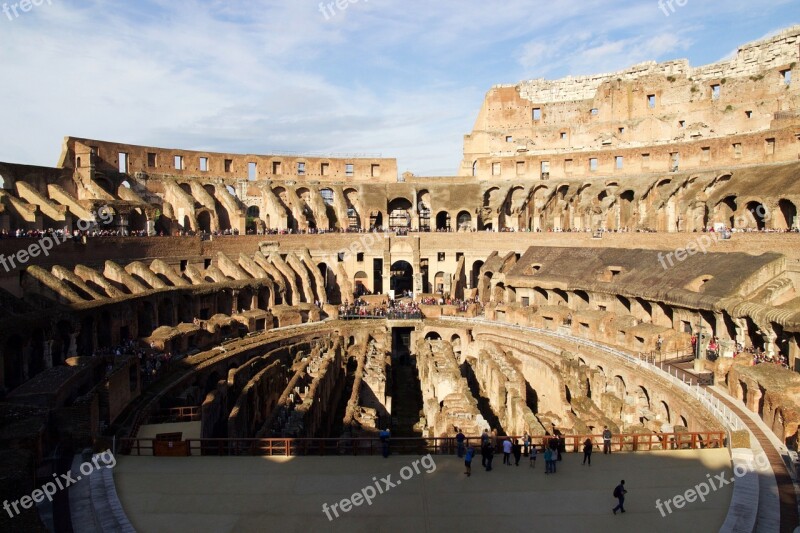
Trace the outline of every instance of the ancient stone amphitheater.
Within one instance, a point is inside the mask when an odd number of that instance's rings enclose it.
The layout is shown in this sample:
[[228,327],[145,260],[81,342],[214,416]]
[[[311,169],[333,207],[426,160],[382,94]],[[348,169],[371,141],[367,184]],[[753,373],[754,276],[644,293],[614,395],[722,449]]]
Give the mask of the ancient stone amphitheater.
[[[330,455],[379,452],[378,431],[389,426],[397,451],[449,453],[458,427],[470,438],[494,428],[501,435],[530,435],[537,444],[565,434],[569,452],[589,434],[597,443],[604,425],[613,431],[615,452],[731,448],[729,467],[751,454],[766,453],[770,464],[739,479],[716,526],[731,531],[790,531],[799,523],[793,478],[800,418],[800,92],[800,26],[743,46],[732,60],[696,68],[683,61],[639,64],[625,71],[556,81],[534,80],[489,89],[472,131],[464,137],[464,157],[456,177],[399,176],[396,159],[365,156],[244,155],[155,148],[67,136],[55,168],[0,162],[0,298],[0,409],[4,498],[15,501],[70,465],[75,452],[113,447],[116,455]],[[77,491],[59,493],[48,512],[29,506],[2,518],[12,530],[39,530],[49,523],[76,522]],[[107,531],[130,527],[119,504],[103,512],[94,481],[86,499]]]

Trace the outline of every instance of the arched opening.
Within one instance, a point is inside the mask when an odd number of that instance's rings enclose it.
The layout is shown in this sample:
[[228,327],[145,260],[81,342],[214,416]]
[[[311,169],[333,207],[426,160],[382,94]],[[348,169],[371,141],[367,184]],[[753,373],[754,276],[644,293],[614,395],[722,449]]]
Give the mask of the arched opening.
[[131,232],[139,232],[147,230],[147,218],[143,210],[139,208],[136,208],[131,211],[128,216],[128,230]]
[[437,341],[441,340],[441,336],[439,333],[435,332],[431,331],[433,332],[428,332],[425,337],[425,340],[437,340]]
[[736,196],[728,196],[722,200],[717,206],[717,221],[725,224],[732,228],[734,227],[735,223],[734,217],[737,210],[737,200]]
[[246,233],[255,233],[258,229],[258,223],[260,219],[260,208],[257,206],[251,206],[247,208],[246,215]]
[[390,288],[395,291],[396,296],[405,292],[413,290],[413,268],[411,264],[406,261],[401,260],[392,264],[390,276]]
[[671,418],[670,411],[669,407],[667,403],[662,400],[659,405],[660,407],[660,411],[658,415],[661,420],[667,423],[671,423]]
[[462,349],[462,345],[460,336],[456,334],[451,336],[450,342],[453,350],[456,357],[460,359]]
[[372,294],[368,285],[369,279],[367,273],[363,271],[358,271],[354,277],[354,282],[353,286],[355,295],[357,297],[365,295]]
[[393,231],[398,230],[406,230],[410,228],[411,224],[411,216],[410,212],[412,208],[412,203],[405,198],[394,198],[388,205],[389,221],[389,229]]
[[199,230],[203,232],[210,233],[211,231],[211,215],[209,211],[205,210],[200,212],[197,216],[198,226]]
[[506,290],[504,283],[498,282],[493,289],[492,294],[491,301],[502,303],[506,302]]
[[470,174],[474,177],[477,176],[477,172],[478,162],[476,159],[475,161],[473,161],[471,170],[472,174]]
[[769,217],[765,207],[760,202],[752,201],[745,206],[755,222],[756,229],[761,230],[766,229],[766,222]]
[[383,214],[379,211],[373,211],[370,217],[370,230],[383,230]]
[[444,279],[445,273],[440,271],[435,274],[434,278],[434,282],[433,286],[429,292],[440,293],[441,295],[444,291]]
[[783,219],[779,221],[780,229],[791,229],[795,226],[795,222],[797,215],[797,208],[794,203],[786,199],[781,199],[778,204],[779,210]]
[[457,216],[457,223],[458,231],[469,231],[472,227],[472,217],[470,213],[466,211],[460,211]]
[[477,288],[479,283],[480,271],[484,264],[484,262],[479,260],[474,262],[471,270],[470,281],[470,288]]
[[436,227],[437,231],[450,231],[451,227],[450,218],[450,214],[445,211],[440,211],[436,216]]

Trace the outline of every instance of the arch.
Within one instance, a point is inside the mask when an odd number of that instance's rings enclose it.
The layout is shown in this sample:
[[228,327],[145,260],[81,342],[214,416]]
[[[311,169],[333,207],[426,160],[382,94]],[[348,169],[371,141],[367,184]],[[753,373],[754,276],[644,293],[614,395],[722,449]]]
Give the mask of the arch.
[[671,418],[669,406],[665,401],[660,401],[658,405],[659,407],[659,411],[657,414],[658,417],[662,419],[667,423],[671,423]]
[[590,305],[590,301],[589,296],[587,292],[582,290],[576,290],[575,289],[574,294],[577,298],[577,300],[581,302],[586,306]]
[[392,263],[390,277],[390,288],[401,294],[406,291],[413,291],[413,268],[411,264],[403,260]]
[[472,174],[470,174],[474,177],[478,176],[477,175],[477,172],[478,162],[476,159],[472,164],[472,171],[471,169]]
[[680,422],[683,427],[689,428],[689,425],[687,419],[683,416],[679,416],[679,418]]
[[501,303],[506,301],[505,297],[506,293],[505,292],[506,288],[504,283],[498,282],[494,287],[492,291],[491,301],[497,302]]
[[434,331],[430,331],[432,332],[428,332],[425,336],[425,340],[442,340],[441,335]]
[[469,231],[472,227],[472,215],[468,211],[464,210],[458,213],[457,218],[457,227],[459,231]]
[[761,203],[755,200],[747,203],[746,208],[754,220],[757,229],[762,230],[766,228],[766,221],[771,217],[765,206]]
[[730,195],[722,199],[716,206],[716,216],[717,222],[726,223],[729,227],[733,228],[735,224],[734,217],[737,210],[737,196]]
[[619,375],[615,375],[612,381],[612,390],[622,399],[626,398],[627,392],[627,388],[624,379]]
[[147,229],[147,218],[145,214],[141,208],[134,208],[128,215],[128,230],[132,232],[138,232],[143,231]]
[[449,231],[451,228],[451,219],[450,214],[446,211],[440,211],[436,216],[436,229],[440,231]]
[[778,203],[778,210],[781,215],[781,219],[777,219],[775,226],[781,229],[792,229],[795,225],[795,220],[797,216],[797,208],[795,204],[789,200],[785,199],[780,199]]
[[369,280],[367,273],[363,271],[358,271],[354,276],[354,281],[353,285],[355,296],[361,296],[367,294],[372,294],[368,286]]
[[211,231],[211,215],[208,210],[204,210],[197,214],[198,230],[208,233],[212,232]]
[[397,197],[390,201],[388,205],[389,223],[389,230],[404,229],[409,229],[411,225],[411,215],[412,205],[411,201],[403,197]]
[[644,386],[639,386],[637,390],[637,398],[636,396],[637,404],[642,408],[650,409],[650,396],[647,390]]
[[479,283],[480,271],[484,264],[484,261],[478,260],[473,263],[471,271],[470,282],[470,288],[477,288]]
[[461,337],[457,334],[453,334],[450,339],[450,342],[454,352],[458,356],[460,356],[462,347]]

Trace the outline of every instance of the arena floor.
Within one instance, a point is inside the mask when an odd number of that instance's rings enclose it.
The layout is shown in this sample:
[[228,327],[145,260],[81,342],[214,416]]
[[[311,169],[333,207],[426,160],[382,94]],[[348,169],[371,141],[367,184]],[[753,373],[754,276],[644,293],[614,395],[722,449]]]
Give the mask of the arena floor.
[[[547,530],[567,532],[681,531],[716,532],[725,520],[732,493],[732,483],[710,493],[705,502],[695,501],[663,517],[656,507],[656,499],[667,500],[724,471],[726,479],[732,477],[729,455],[726,449],[635,453],[605,455],[595,452],[592,467],[581,466],[582,454],[566,454],[555,475],[545,475],[541,453],[534,470],[524,457],[519,467],[502,465],[502,454],[495,457],[493,470],[485,473],[478,455],[473,463],[473,476],[466,478],[462,461],[454,456],[433,456],[433,462],[414,456],[325,458],[321,457],[284,458],[224,457],[120,457],[114,471],[117,493],[136,531],[182,533],[217,532],[308,531],[518,531]],[[330,509],[331,522],[323,511],[323,503],[329,507],[377,482],[384,492],[376,495],[370,506],[364,502],[336,518]],[[612,515],[614,486],[624,477],[628,491],[625,514]],[[389,475],[392,488],[379,480]],[[419,475],[411,468],[418,459]]]

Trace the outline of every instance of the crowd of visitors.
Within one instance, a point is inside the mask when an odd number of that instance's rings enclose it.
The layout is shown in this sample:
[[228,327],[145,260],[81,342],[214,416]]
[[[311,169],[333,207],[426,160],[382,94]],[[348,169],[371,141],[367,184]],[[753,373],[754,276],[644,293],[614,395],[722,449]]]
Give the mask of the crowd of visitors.
[[390,300],[379,305],[369,304],[359,297],[354,303],[349,305],[343,304],[339,306],[339,316],[344,319],[355,318],[377,318],[400,319],[420,319],[422,316],[418,304],[412,301]]
[[[127,359],[133,357],[138,358],[140,371],[144,386],[155,380],[158,376],[170,363],[173,358],[170,352],[161,352],[155,349],[153,344],[148,351],[135,341],[131,340],[126,340],[116,346],[100,348],[94,351],[93,357],[104,356],[119,359]],[[114,364],[110,362],[107,369],[108,373],[112,372]]]

